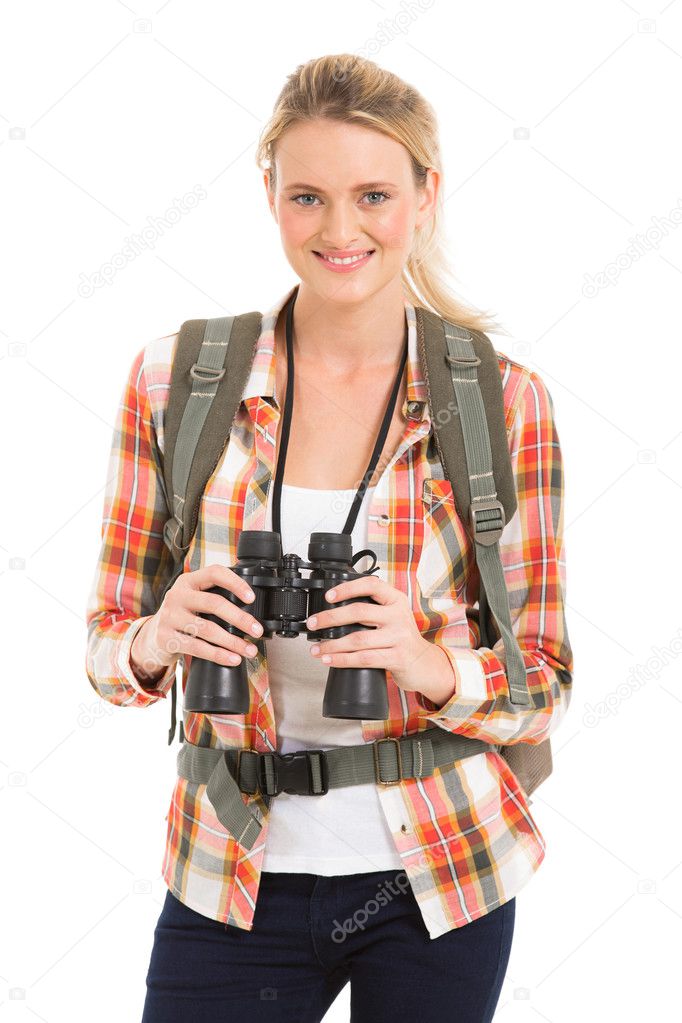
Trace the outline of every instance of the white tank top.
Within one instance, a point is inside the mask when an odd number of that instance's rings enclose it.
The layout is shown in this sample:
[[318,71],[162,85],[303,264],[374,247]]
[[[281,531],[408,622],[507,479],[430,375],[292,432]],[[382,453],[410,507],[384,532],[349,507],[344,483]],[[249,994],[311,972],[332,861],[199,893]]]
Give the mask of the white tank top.
[[[275,872],[306,872],[327,875],[358,873],[403,867],[385,819],[374,782],[363,784],[332,789],[318,797],[283,792],[272,798],[262,870]],[[338,746],[362,744],[363,740],[360,720],[330,719],[322,717],[322,704],[329,668],[308,652],[313,643],[304,636],[289,638],[275,636],[265,641],[271,694],[274,706],[278,751],[284,753],[303,748],[331,749]],[[280,505],[283,554],[295,553],[307,561],[309,534],[317,531],[340,532],[344,526],[356,491],[311,489],[283,484]],[[375,487],[366,490],[352,534],[353,554],[367,547],[367,512]],[[272,529],[272,504],[274,481],[269,489],[265,529]],[[359,570],[371,563],[364,557],[359,563]]]

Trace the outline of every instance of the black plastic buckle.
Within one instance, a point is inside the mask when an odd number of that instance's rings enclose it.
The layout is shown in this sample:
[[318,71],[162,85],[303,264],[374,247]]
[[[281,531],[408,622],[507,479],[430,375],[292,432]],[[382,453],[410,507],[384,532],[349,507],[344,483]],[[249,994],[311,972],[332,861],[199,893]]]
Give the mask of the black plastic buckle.
[[[475,541],[483,546],[491,546],[499,539],[503,531],[506,520],[504,507],[499,500],[490,498],[470,502],[469,517]],[[477,513],[488,510],[495,510],[499,512],[500,520],[495,524],[493,519],[489,518],[481,521],[480,527],[477,518]]]
[[[310,795],[323,795],[329,790],[329,775],[327,758],[324,750],[300,750],[285,754],[264,752],[259,754],[257,769],[258,782],[261,793],[271,796],[276,795],[283,791],[293,794]],[[322,789],[315,789],[312,765],[312,757],[317,757],[318,760]],[[274,788],[268,785],[265,763],[268,757],[274,770]]]

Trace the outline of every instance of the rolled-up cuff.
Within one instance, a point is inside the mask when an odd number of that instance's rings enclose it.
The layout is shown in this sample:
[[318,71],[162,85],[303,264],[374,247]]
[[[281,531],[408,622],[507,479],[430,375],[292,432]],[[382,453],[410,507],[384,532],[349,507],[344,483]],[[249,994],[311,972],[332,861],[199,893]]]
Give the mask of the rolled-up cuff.
[[440,648],[446,653],[452,665],[455,678],[455,685],[451,696],[440,707],[420,693],[419,700],[424,708],[430,712],[429,716],[434,718],[453,719],[459,718],[458,708],[470,708],[471,704],[485,701],[489,696],[486,675],[482,661],[470,647],[451,647],[440,643]]
[[165,697],[172,685],[176,672],[177,658],[169,665],[161,678],[154,684],[154,688],[145,688],[135,674],[130,662],[130,654],[133,641],[137,633],[151,616],[151,615],[136,619],[122,636],[118,645],[118,669],[120,674],[137,693],[148,698],[150,703]]

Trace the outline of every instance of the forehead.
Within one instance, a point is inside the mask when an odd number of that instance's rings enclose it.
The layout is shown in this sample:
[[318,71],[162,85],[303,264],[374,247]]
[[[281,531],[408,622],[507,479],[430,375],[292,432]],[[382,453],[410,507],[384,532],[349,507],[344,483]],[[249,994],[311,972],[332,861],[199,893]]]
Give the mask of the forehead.
[[280,187],[284,188],[296,182],[310,185],[346,188],[369,182],[405,182],[410,176],[410,162],[408,150],[399,142],[381,132],[355,124],[324,119],[294,124],[276,141],[275,158]]

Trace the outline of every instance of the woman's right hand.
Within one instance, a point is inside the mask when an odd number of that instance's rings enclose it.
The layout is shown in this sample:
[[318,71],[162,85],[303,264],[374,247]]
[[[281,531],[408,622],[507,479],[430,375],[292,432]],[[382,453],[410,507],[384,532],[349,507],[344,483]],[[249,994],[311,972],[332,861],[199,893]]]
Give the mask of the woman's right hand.
[[242,602],[251,602],[254,598],[247,582],[227,567],[215,563],[195,571],[182,573],[167,591],[157,612],[149,618],[135,635],[130,654],[131,667],[146,681],[153,684],[154,676],[160,678],[167,667],[184,653],[225,665],[234,665],[240,663],[242,656],[254,657],[258,649],[247,640],[232,634],[219,624],[199,616],[197,612],[215,615],[246,634],[255,637],[262,635],[263,629],[253,616],[219,594],[205,591],[217,586],[234,593]]

